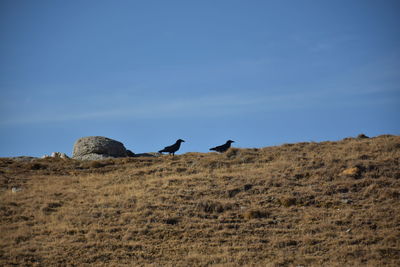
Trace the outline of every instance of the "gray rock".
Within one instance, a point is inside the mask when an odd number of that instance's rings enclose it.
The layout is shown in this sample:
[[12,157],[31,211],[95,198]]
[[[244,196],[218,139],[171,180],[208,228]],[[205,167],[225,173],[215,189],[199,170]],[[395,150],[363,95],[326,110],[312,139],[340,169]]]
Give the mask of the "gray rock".
[[84,137],[77,140],[74,145],[73,150],[73,158],[81,160],[96,160],[108,158],[127,157],[128,155],[126,149],[122,143],[112,139],[104,137],[98,136],[91,136],[87,137]]
[[89,153],[91,154],[86,154],[75,158],[73,159],[84,160],[102,160],[106,159],[115,158],[115,157],[108,156],[103,154]]
[[42,156],[42,158],[56,158],[69,159],[69,157],[64,153],[58,152],[54,152],[50,155],[52,156],[46,155]]

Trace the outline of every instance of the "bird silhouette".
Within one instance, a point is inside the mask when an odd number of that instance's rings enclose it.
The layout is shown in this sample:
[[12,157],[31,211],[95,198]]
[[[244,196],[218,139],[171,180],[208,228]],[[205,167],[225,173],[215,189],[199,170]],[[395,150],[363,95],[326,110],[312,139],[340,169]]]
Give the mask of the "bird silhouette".
[[184,140],[180,139],[178,139],[173,145],[169,146],[167,146],[163,149],[157,152],[162,153],[164,152],[174,155],[176,151],[178,151],[182,142],[186,142]]
[[225,144],[211,148],[210,147],[210,151],[216,151],[222,153],[226,151],[231,147],[231,143],[235,142],[231,140],[228,140]]

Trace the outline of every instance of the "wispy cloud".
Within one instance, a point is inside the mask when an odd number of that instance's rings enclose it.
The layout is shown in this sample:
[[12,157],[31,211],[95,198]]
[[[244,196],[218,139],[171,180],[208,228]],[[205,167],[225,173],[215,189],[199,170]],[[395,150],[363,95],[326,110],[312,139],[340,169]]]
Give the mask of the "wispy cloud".
[[[273,71],[268,60],[253,60],[234,62],[229,66],[225,64],[215,65],[210,71],[210,66],[198,66],[190,71],[182,67],[177,69],[167,67],[160,71],[158,78],[163,82],[152,83],[153,79],[149,76],[145,85],[135,84],[135,88],[118,89],[111,93],[107,90],[100,91],[96,90],[89,96],[78,98],[66,88],[52,88],[36,90],[34,94],[24,91],[20,93],[6,94],[0,101],[0,125],[13,125],[79,121],[126,119],[151,119],[174,118],[213,118],[258,112],[296,111],[306,108],[317,108],[331,106],[342,107],[346,103],[350,105],[357,105],[369,94],[381,94],[381,100],[388,101],[388,95],[395,94],[388,91],[397,91],[397,102],[399,96],[398,79],[399,69],[398,56],[393,59],[388,59],[358,68],[351,72],[338,76],[323,88],[314,86],[308,88],[304,83],[294,90],[282,90],[278,93],[278,88],[261,89],[259,84],[249,85],[258,88],[247,88],[240,90],[241,84],[231,84],[235,89],[214,90],[215,94],[209,93],[205,96],[197,97],[195,93],[190,95],[185,92],[186,86],[197,86],[195,90],[199,92],[210,92],[213,84],[212,76],[216,79],[221,76],[225,76],[224,82],[229,81],[237,75],[250,74],[244,78],[247,82],[252,80],[251,73],[255,73],[260,69]],[[159,87],[165,87],[165,83],[172,88],[178,87],[173,96],[169,96]],[[168,83],[168,77],[180,77],[175,79],[183,79],[187,77],[190,82],[180,84],[175,81]],[[204,77],[212,81],[206,84],[200,84]],[[340,42],[351,39],[349,36],[341,38]],[[289,85],[282,82],[281,87],[288,89]],[[133,76],[123,72],[122,77]],[[202,90],[199,86],[205,86],[208,90]],[[369,101],[378,100],[375,98],[369,98]],[[147,88],[159,88],[154,91]],[[321,48],[327,44],[320,43]],[[61,92],[60,96],[53,92]],[[146,73],[140,73],[141,78]],[[268,80],[261,80],[267,84]],[[64,102],[59,101],[64,98]],[[42,93],[38,95],[37,91]]]
[[252,101],[230,96],[218,97],[189,98],[183,99],[149,100],[142,103],[128,106],[128,103],[123,103],[119,106],[107,107],[93,107],[71,112],[69,108],[65,107],[64,111],[59,109],[57,112],[39,110],[23,114],[10,114],[6,117],[0,118],[0,124],[7,125],[41,123],[76,121],[99,119],[109,120],[114,119],[148,119],[174,117],[207,116],[220,116],[224,110],[239,106],[247,106],[252,104]]
[[[30,112],[26,114],[16,115],[10,115],[0,119],[0,125],[11,125],[32,124],[94,120],[99,119],[103,120],[124,119],[152,119],[175,118],[197,118],[201,117],[208,118],[216,118],[258,112],[269,112],[292,111],[307,108],[316,108],[333,104],[341,98],[346,98],[346,95],[335,90],[329,90],[307,91],[301,90],[298,92],[276,95],[260,95],[240,94],[209,96],[197,98],[189,98],[154,100],[145,101],[142,104],[130,105],[126,102],[118,106],[108,107],[94,107],[73,112],[71,112],[69,108],[59,109],[55,112],[49,111],[44,111]],[[347,93],[348,97],[352,93]]]

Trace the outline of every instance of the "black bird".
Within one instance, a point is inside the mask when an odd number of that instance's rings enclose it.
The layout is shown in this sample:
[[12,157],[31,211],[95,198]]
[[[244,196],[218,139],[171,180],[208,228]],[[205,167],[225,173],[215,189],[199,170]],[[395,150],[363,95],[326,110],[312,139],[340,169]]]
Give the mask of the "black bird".
[[167,146],[163,149],[158,152],[161,153],[166,152],[173,155],[174,155],[175,152],[178,151],[182,142],[186,142],[184,140],[180,139],[179,139],[175,142],[176,143],[170,146]]
[[224,152],[228,150],[231,146],[231,143],[235,142],[231,140],[228,140],[225,144],[211,148],[209,149],[212,150],[223,153]]

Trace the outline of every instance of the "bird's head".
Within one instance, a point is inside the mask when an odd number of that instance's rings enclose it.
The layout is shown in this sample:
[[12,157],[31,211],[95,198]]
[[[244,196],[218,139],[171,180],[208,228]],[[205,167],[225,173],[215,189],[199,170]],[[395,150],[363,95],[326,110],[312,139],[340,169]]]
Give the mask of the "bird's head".
[[227,143],[234,143],[236,141],[228,140]]
[[181,143],[182,142],[186,142],[182,139],[178,139],[177,142]]

